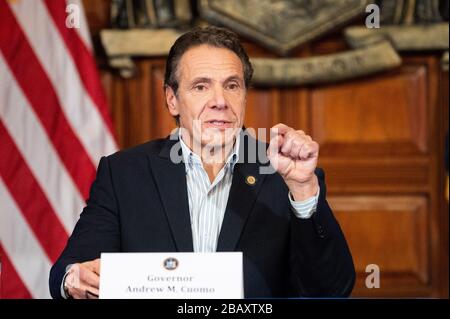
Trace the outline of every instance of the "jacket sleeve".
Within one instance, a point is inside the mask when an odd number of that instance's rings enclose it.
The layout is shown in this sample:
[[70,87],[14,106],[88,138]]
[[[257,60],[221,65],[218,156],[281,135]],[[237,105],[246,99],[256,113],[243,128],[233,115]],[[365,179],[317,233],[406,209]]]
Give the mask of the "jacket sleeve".
[[320,191],[316,212],[308,219],[291,218],[291,271],[294,293],[299,296],[306,297],[346,297],[350,295],[355,282],[355,271],[352,257],[344,236],[337,221],[334,217],[331,209],[326,200],[326,189],[323,169],[315,169],[319,181]]
[[64,250],[56,262],[51,269],[49,279],[50,293],[53,298],[62,298],[60,289],[67,265],[75,263],[79,263],[99,258],[102,252],[115,252],[120,251],[120,230],[118,218],[118,207],[112,180],[109,159],[104,156],[100,161],[96,178],[91,187],[90,194],[87,204],[83,210],[71,236],[68,241]]

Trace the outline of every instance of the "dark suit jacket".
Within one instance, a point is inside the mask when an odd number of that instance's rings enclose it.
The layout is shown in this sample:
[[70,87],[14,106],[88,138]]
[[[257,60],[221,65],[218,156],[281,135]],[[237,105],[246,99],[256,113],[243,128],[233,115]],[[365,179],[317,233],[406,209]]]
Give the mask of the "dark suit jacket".
[[[259,169],[263,163],[240,163],[244,156],[240,155],[240,160],[234,168],[232,184],[216,251],[243,251],[244,291],[245,297],[285,297],[308,296],[342,297],[350,294],[354,285],[355,273],[352,258],[343,234],[326,200],[326,190],[323,170],[316,170],[320,185],[320,193],[317,210],[310,219],[299,219],[294,216],[288,197],[288,188],[279,174],[261,175]],[[52,268],[50,274],[50,291],[53,298],[61,298],[60,287],[67,265],[99,258],[102,252],[193,252],[193,246],[184,162],[175,164],[169,158],[172,145],[180,146],[177,140],[160,139],[102,158],[99,165],[96,179],[92,185],[89,198],[64,251]],[[248,175],[256,176],[256,183],[252,186],[245,182]],[[241,150],[248,148],[248,141],[242,137]],[[259,147],[265,150],[268,145],[259,143]]]

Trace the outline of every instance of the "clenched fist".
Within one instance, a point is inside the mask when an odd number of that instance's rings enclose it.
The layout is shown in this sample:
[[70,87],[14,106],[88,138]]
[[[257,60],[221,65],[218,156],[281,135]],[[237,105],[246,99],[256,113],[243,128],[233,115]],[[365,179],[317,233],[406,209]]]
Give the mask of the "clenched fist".
[[318,190],[318,181],[314,172],[317,165],[319,150],[319,146],[317,142],[313,141],[311,137],[307,135],[301,130],[296,130],[280,123],[271,128],[271,133],[275,135],[270,141],[269,147],[267,153],[271,164],[274,168],[283,178],[295,200],[300,201],[307,199],[316,195]]

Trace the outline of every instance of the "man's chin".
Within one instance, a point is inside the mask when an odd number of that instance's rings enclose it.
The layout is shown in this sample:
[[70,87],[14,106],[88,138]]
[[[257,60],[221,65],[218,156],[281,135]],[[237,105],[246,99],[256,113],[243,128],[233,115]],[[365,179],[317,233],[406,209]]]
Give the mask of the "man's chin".
[[227,130],[212,128],[208,128],[203,131],[202,137],[201,142],[202,140],[202,145],[210,147],[224,147],[228,145],[233,144],[239,129],[233,128],[225,129]]

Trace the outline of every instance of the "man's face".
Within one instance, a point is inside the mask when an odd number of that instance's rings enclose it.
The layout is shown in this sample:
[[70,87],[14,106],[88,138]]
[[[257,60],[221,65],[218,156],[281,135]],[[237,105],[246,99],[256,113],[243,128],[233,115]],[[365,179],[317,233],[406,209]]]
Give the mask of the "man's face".
[[194,143],[201,143],[202,147],[207,145],[214,147],[230,145],[234,140],[235,135],[242,126],[244,121],[246,97],[246,90],[244,82],[243,66],[238,56],[233,52],[224,48],[219,48],[207,45],[200,45],[187,50],[182,56],[178,64],[177,77],[179,86],[176,96],[171,88],[166,88],[166,97],[168,108],[172,116],[179,115],[180,127],[185,129],[189,136],[183,135],[183,138],[194,138]]

